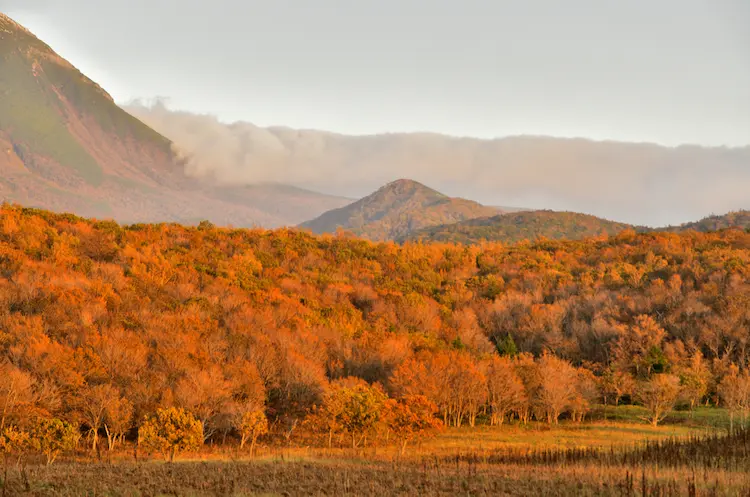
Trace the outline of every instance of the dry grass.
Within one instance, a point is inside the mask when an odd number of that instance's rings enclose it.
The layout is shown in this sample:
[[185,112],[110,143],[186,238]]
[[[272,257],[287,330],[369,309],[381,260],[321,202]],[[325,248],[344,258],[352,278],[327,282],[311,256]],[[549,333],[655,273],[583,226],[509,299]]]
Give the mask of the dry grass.
[[56,496],[96,495],[101,496],[151,496],[164,495],[197,496],[222,495],[239,496],[260,495],[565,495],[643,495],[642,488],[647,488],[646,495],[690,495],[691,486],[695,485],[695,495],[746,495],[750,485],[750,474],[744,470],[731,472],[719,470],[697,475],[690,469],[661,470],[651,466],[637,471],[621,467],[602,467],[595,464],[580,464],[539,467],[524,465],[473,464],[461,461],[451,463],[432,461],[387,462],[375,461],[365,465],[342,461],[333,462],[184,462],[173,464],[158,463],[105,465],[71,464],[34,468],[29,475],[29,490],[25,491],[22,482],[16,473],[10,482],[10,495]]
[[558,449],[592,447],[609,448],[613,446],[620,447],[628,447],[647,440],[655,440],[674,437],[681,437],[705,432],[705,428],[686,426],[653,426],[642,424],[602,422],[584,424],[562,424],[556,427],[535,423],[528,425],[512,425],[497,427],[489,427],[463,428],[451,430],[423,443],[418,450],[418,454],[429,454],[448,455],[458,452],[484,452],[503,448]]
[[235,451],[208,447],[199,454],[183,456],[177,464],[167,464],[156,458],[141,458],[137,464],[126,452],[117,455],[111,464],[93,464],[82,456],[47,467],[36,465],[28,468],[28,487],[17,468],[11,470],[7,495],[50,496],[129,496],[370,495],[478,495],[703,496],[747,496],[750,492],[750,432],[740,432],[729,439],[715,431],[708,437],[706,423],[694,420],[683,424],[654,427],[644,424],[600,420],[581,425],[565,423],[553,428],[542,425],[464,428],[451,430],[410,450],[402,459],[392,447],[360,450],[299,448],[262,448],[259,457],[249,460]]

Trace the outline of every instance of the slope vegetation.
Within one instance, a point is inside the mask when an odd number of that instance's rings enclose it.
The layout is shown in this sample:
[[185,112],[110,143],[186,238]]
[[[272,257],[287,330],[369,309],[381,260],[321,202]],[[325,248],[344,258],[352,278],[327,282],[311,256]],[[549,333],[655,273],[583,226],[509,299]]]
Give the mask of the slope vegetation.
[[691,230],[701,232],[706,232],[717,231],[727,229],[750,229],[750,211],[744,210],[733,212],[723,215],[715,215],[704,218],[698,221],[688,223],[678,226],[665,228],[664,231],[682,232]]
[[626,230],[634,230],[638,232],[657,231],[679,233],[695,231],[704,233],[729,229],[750,230],[750,211],[738,211],[719,216],[711,216],[695,222],[686,223],[682,225],[659,228],[650,228],[611,221],[585,214],[569,212],[541,211],[524,211],[524,212],[504,214],[488,218],[475,219],[417,230],[399,238],[398,241],[445,242],[468,244],[484,242],[496,242],[511,243],[523,240],[552,239],[566,239],[573,240],[602,235],[614,235]]
[[487,218],[475,219],[427,228],[410,233],[398,241],[447,242],[469,244],[486,241],[510,243],[525,240],[535,240],[540,238],[555,239],[578,239],[601,235],[613,235],[634,227],[627,224],[615,222],[584,214],[568,212],[540,211],[527,211],[517,213],[505,214]]
[[[716,399],[718,385],[728,375],[745,378],[732,364],[748,364],[747,327],[750,304],[750,233],[734,230],[717,233],[622,233],[614,237],[581,241],[550,241],[510,246],[395,245],[341,237],[317,237],[294,230],[267,231],[169,225],[121,225],[2,205],[0,215],[0,395],[6,417],[21,425],[40,412],[81,425],[93,399],[122,399],[131,407],[123,425],[127,429],[158,407],[177,405],[195,414],[218,442],[226,433],[226,420],[243,407],[263,406],[285,431],[287,422],[308,416],[338,385],[368,391],[362,380],[383,385],[394,398],[410,393],[427,397],[456,426],[467,412],[489,412],[487,391],[495,387],[501,396],[514,384],[519,407],[550,423],[537,378],[589,392],[573,398],[566,388],[563,409],[574,414],[587,399],[600,398],[595,385],[609,390],[653,378],[694,378],[703,388],[690,390],[693,400]],[[514,362],[524,376],[513,383],[488,383],[506,371],[495,350],[504,354],[527,353]]]

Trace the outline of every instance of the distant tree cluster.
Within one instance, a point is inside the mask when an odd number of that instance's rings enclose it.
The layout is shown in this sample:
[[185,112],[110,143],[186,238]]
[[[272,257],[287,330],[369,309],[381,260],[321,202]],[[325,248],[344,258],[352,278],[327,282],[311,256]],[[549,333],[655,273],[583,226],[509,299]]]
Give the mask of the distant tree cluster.
[[5,205],[0,210],[0,447],[3,451],[34,450],[52,460],[81,436],[92,453],[115,448],[126,439],[169,458],[205,443],[231,442],[253,451],[259,439],[289,444],[293,437],[309,437],[321,445],[357,447],[378,442],[406,445],[447,425],[502,424],[508,420],[556,422],[564,416],[581,422],[593,404],[639,403],[647,408],[649,421],[659,423],[678,402],[690,408],[702,403],[725,404],[735,421],[745,421],[750,408],[748,369],[750,330],[750,234],[743,232],[669,234],[624,232],[612,238],[473,246],[373,243],[341,235],[316,237],[294,230],[223,230],[206,223],[194,228],[166,224],[122,226]]

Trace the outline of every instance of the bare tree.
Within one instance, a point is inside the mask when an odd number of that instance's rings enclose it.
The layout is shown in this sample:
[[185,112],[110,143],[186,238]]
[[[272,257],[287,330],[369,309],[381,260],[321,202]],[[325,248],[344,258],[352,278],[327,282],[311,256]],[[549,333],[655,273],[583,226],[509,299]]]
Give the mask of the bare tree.
[[120,399],[119,391],[110,385],[85,386],[81,396],[80,412],[84,421],[89,426],[89,434],[91,437],[91,451],[96,453],[98,445],[98,434],[104,423],[108,409],[111,403]]
[[491,425],[501,425],[509,414],[527,402],[526,392],[522,381],[515,372],[513,361],[505,357],[494,356],[488,363],[486,372],[487,380],[489,405],[491,410]]
[[673,408],[680,394],[680,381],[677,376],[666,374],[656,374],[649,380],[639,383],[636,389],[636,398],[647,410],[647,415],[644,419],[648,421],[654,426],[664,419]]
[[735,415],[741,411],[746,419],[748,410],[750,410],[750,376],[747,371],[740,373],[738,368],[732,364],[727,375],[722,379],[717,388],[722,404],[726,407],[729,412],[730,420],[730,430],[734,428],[734,421]]

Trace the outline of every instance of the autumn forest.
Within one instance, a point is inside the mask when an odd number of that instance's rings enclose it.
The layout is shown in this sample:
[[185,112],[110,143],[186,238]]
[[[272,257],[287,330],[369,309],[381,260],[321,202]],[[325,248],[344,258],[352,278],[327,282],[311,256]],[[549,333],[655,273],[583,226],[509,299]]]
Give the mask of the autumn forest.
[[656,426],[674,407],[725,406],[734,421],[746,420],[750,404],[748,329],[750,322],[750,233],[734,230],[708,234],[625,233],[582,241],[544,241],[474,246],[373,243],[342,235],[318,237],[292,229],[271,231],[218,228],[205,222],[193,228],[170,224],[124,226],[4,204],[0,213],[0,407],[0,447],[11,453],[17,444],[32,446],[50,461],[79,443],[95,453],[129,443],[172,459],[183,450],[193,450],[203,444],[235,444],[252,450],[257,442],[353,447],[396,444],[405,452],[409,444],[448,427],[558,421],[583,422],[593,405],[638,404],[646,409],[648,421]]

